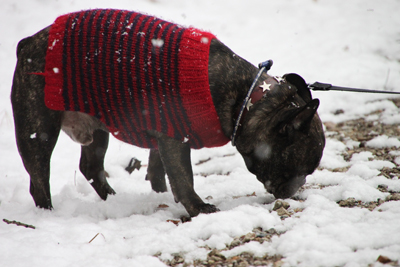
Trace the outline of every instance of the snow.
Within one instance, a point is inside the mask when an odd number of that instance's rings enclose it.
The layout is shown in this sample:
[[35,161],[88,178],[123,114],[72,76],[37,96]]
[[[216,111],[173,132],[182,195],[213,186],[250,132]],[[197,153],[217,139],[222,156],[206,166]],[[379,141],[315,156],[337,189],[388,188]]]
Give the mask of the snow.
[[[335,202],[352,197],[359,201],[367,202],[385,198],[388,194],[378,190],[377,185],[386,184],[389,190],[400,191],[399,178],[387,179],[379,174],[382,167],[393,167],[393,163],[376,159],[371,152],[354,154],[348,163],[341,155],[348,147],[358,146],[357,141],[344,143],[328,138],[320,169],[307,177],[306,189],[296,195],[305,201],[287,200],[293,209],[302,207],[303,211],[283,220],[272,210],[275,200],[246,168],[241,157],[230,144],[220,148],[192,151],[192,164],[211,158],[203,164],[194,165],[195,189],[200,196],[221,209],[218,213],[198,216],[191,221],[177,226],[167,220],[177,220],[187,214],[182,205],[175,203],[171,192],[160,194],[151,191],[150,183],[144,179],[146,172],[145,167],[129,175],[124,168],[133,156],[147,163],[148,151],[123,144],[115,139],[111,140],[105,163],[106,169],[110,175],[109,182],[117,193],[106,201],[100,199],[79,171],[78,167],[80,147],[72,142],[65,134],[61,134],[52,158],[51,187],[54,211],[36,209],[29,193],[29,178],[23,166],[15,143],[12,113],[9,97],[15,63],[15,52],[18,41],[51,24],[58,15],[87,8],[108,7],[140,11],[185,25],[211,31],[236,53],[256,65],[270,58],[275,61],[270,74],[281,75],[290,72],[300,73],[307,82],[321,81],[343,86],[400,91],[400,30],[400,1],[355,0],[344,3],[333,0],[268,1],[210,0],[140,0],[88,1],[17,0],[4,2],[0,11],[0,177],[0,219],[15,220],[36,226],[35,230],[0,222],[0,266],[166,266],[160,260],[171,259],[178,252],[188,261],[206,258],[209,251],[204,247],[222,249],[236,237],[247,234],[257,227],[265,229],[275,228],[282,235],[273,237],[271,242],[251,242],[224,252],[225,256],[233,256],[249,250],[257,256],[281,254],[285,266],[381,266],[376,260],[380,254],[400,262],[400,201],[386,202],[373,211],[363,208],[342,208]],[[323,121],[339,122],[360,117],[389,124],[400,123],[399,110],[385,95],[332,92],[314,92],[313,96],[321,100],[319,113]],[[365,144],[373,148],[400,147],[399,139],[381,134]],[[333,172],[329,169],[349,167],[346,172]],[[385,110],[380,115],[370,114],[378,110]],[[339,116],[333,113],[338,110],[344,110]],[[400,155],[400,151],[391,151],[392,155]],[[394,161],[400,165],[400,156]],[[36,138],[36,133],[30,133],[32,138]]]
[[394,147],[400,147],[400,142],[397,138],[391,137],[389,137],[385,135],[381,135],[381,136],[376,137],[366,143],[367,146],[375,148]]

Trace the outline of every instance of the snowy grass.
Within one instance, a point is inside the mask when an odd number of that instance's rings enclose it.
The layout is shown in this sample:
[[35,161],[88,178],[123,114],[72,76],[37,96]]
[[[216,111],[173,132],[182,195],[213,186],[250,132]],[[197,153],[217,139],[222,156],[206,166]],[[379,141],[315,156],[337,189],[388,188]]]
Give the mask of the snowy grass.
[[[274,236],[270,242],[250,242],[223,252],[227,257],[250,251],[256,256],[282,254],[284,266],[381,266],[376,260],[380,254],[400,262],[400,201],[385,202],[372,211],[362,207],[348,208],[340,207],[336,202],[350,198],[365,202],[386,198],[390,193],[378,190],[378,185],[385,184],[392,191],[400,192],[400,181],[397,176],[390,180],[379,174],[383,167],[393,168],[394,163],[378,159],[368,152],[355,154],[350,161],[344,160],[343,154],[348,147],[359,146],[355,141],[341,142],[329,136],[320,169],[308,177],[305,189],[296,195],[301,201],[289,199],[290,209],[298,208],[303,210],[283,220],[273,211],[274,199],[246,169],[242,159],[230,145],[219,148],[192,151],[193,164],[211,158],[208,162],[194,166],[196,190],[200,196],[221,209],[217,214],[201,215],[177,226],[168,220],[178,220],[187,213],[181,205],[174,202],[171,192],[160,194],[152,193],[149,182],[145,181],[145,167],[129,175],[123,168],[133,155],[146,164],[148,151],[130,146],[112,138],[106,160],[106,168],[110,175],[109,182],[118,194],[102,202],[80,173],[78,167],[80,148],[62,133],[53,155],[51,174],[51,186],[54,211],[36,209],[29,193],[29,178],[21,162],[15,143],[12,115],[9,97],[15,63],[15,49],[19,40],[36,32],[50,24],[58,15],[87,8],[108,7],[135,10],[157,15],[165,19],[211,31],[238,54],[255,64],[270,58],[275,61],[270,73],[276,75],[296,71],[309,82],[319,81],[348,86],[400,91],[400,2],[395,0],[380,1],[368,0],[357,0],[342,2],[331,0],[272,1],[206,0],[202,1],[166,0],[63,1],[49,0],[16,0],[3,3],[0,15],[0,219],[15,220],[35,226],[34,230],[0,222],[0,266],[166,266],[161,260],[170,260],[179,252],[187,263],[197,259],[206,259],[210,248],[224,249],[236,237],[250,233],[254,228],[274,229],[283,234]],[[381,116],[370,114],[368,118],[379,123],[396,124],[400,122],[398,108],[384,95],[375,95],[335,92],[316,92],[312,94],[321,100],[319,112],[323,121],[336,123],[365,116],[378,110],[384,110]],[[368,147],[379,148],[400,146],[398,136],[381,135],[366,143]],[[336,168],[349,168],[343,172],[332,172]],[[392,149],[391,154],[400,156],[400,150]],[[333,114],[338,110],[344,110],[338,115]]]

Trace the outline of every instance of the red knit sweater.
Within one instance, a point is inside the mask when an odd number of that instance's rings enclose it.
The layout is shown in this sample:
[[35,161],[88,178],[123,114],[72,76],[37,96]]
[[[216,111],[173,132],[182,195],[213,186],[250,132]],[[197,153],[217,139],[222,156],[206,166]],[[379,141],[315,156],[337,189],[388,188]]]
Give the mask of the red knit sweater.
[[157,141],[145,132],[150,129],[158,131],[183,142],[188,142],[192,148],[221,146],[230,141],[223,133],[211,96],[208,79],[208,62],[210,42],[216,36],[193,28],[186,28],[149,16],[134,12],[106,9],[108,10],[90,10],[68,14],[58,18],[50,28],[45,70],[45,102],[47,107],[54,110],[62,110],[81,111],[99,118],[118,139],[141,147],[157,148]]

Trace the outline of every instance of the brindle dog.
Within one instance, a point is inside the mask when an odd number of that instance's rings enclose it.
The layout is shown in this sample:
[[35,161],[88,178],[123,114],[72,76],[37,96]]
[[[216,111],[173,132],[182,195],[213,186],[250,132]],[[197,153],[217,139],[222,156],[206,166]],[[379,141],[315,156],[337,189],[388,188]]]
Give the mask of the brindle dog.
[[[102,199],[106,199],[108,195],[115,193],[106,180],[103,163],[108,144],[109,136],[107,129],[99,120],[84,113],[55,111],[46,107],[44,101],[45,77],[31,74],[44,72],[46,51],[50,26],[32,36],[21,40],[17,49],[18,60],[14,76],[11,96],[15,125],[17,145],[25,167],[30,176],[30,192],[37,207],[52,209],[49,181],[51,155],[61,129],[82,145],[81,149],[80,170]],[[272,85],[262,98],[253,105],[244,117],[236,138],[237,149],[243,157],[249,171],[277,198],[289,198],[305,183],[306,176],[316,170],[322,156],[325,140],[321,122],[316,110],[319,104],[319,99],[313,99],[305,81],[296,74],[284,75],[284,83],[278,81],[264,72],[256,86],[260,86],[263,81],[269,81]],[[238,112],[259,69],[233,53],[230,49],[215,38],[211,43],[209,57],[209,83],[212,97],[224,134],[231,138]],[[195,216],[201,213],[210,213],[219,210],[213,205],[204,203],[194,190],[189,145],[159,132],[148,132],[158,140],[158,149],[151,149],[146,179],[150,180],[152,188],[157,192],[165,192],[167,188],[164,174],[168,175],[175,200],[183,204],[190,216]]]

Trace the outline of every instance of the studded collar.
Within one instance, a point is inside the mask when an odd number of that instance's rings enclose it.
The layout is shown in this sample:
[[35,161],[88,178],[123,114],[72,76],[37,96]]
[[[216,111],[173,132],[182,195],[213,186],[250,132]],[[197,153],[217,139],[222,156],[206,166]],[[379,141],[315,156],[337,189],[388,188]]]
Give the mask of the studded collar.
[[[247,113],[255,103],[262,99],[276,84],[280,84],[284,79],[280,77],[276,77],[268,76],[268,78],[263,81],[262,84],[253,88],[250,94],[244,101],[241,107],[239,107],[235,113],[236,118],[234,131],[231,140],[232,145],[235,146],[236,137],[239,129],[243,124],[244,119]],[[257,82],[257,77],[254,81]]]

